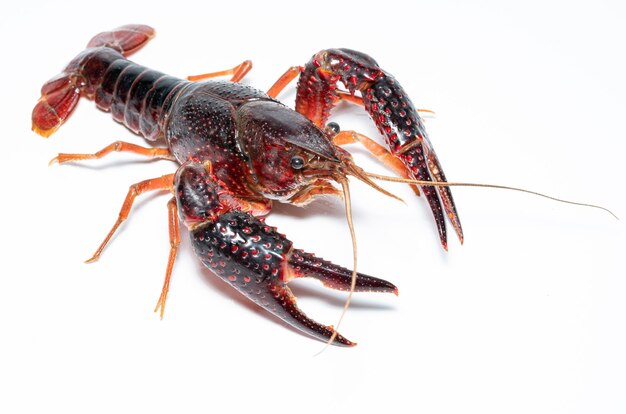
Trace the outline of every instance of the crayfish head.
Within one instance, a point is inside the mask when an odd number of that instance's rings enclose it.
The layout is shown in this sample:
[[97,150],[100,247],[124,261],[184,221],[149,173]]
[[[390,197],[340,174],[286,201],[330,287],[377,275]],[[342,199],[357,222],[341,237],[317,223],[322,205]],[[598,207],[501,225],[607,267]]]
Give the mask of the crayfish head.
[[271,101],[252,101],[239,107],[237,111],[237,136],[239,144],[247,158],[251,172],[249,186],[252,190],[266,198],[299,205],[307,204],[317,195],[325,194],[341,196],[345,191],[334,188],[333,183],[343,185],[349,176],[355,177],[388,196],[397,198],[374,183],[354,162],[350,154],[332,142],[332,138],[339,131],[332,128],[321,129],[304,116],[277,102]]
[[237,111],[238,139],[243,151],[247,156],[253,182],[248,185],[264,197],[289,203],[298,194],[313,186],[345,177],[342,165],[344,159],[348,154],[333,144],[325,131],[319,128],[307,118],[277,102],[269,101],[253,101],[240,106]]

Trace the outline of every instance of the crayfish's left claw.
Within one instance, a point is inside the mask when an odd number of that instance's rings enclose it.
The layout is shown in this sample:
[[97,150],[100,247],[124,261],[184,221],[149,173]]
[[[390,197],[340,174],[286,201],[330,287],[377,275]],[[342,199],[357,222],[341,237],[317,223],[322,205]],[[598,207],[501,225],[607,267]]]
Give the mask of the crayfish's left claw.
[[[328,49],[318,52],[301,70],[301,80],[298,84],[296,103],[296,110],[306,116],[319,126],[325,125],[333,107],[342,99],[361,104],[370,114],[387,143],[390,153],[402,162],[400,175],[421,181],[445,182],[445,177],[433,149],[418,111],[396,79],[381,68],[375,60],[366,54],[348,49]],[[447,239],[445,218],[446,215],[463,243],[463,236],[460,223],[449,187],[438,187],[421,184],[421,188],[431,208],[437,227],[442,246],[447,249]],[[339,91],[337,83],[342,83],[348,92]],[[360,92],[361,97],[355,97],[355,92]]]
[[[464,239],[463,232],[460,221],[452,195],[451,190],[449,186],[438,186],[437,188],[439,195],[447,216],[458,237],[461,244],[463,244]],[[433,181],[443,183],[447,181],[437,156],[427,136],[424,136],[424,146],[426,161],[430,175],[433,179]]]
[[[295,297],[286,285],[290,272],[286,259],[292,248],[291,242],[273,228],[267,225],[250,214],[239,211],[231,211],[217,217],[215,221],[203,223],[191,231],[191,240],[196,253],[211,270],[251,300],[294,327],[321,340],[329,340],[335,330],[331,327],[322,325],[307,317],[297,306]],[[353,346],[353,342],[338,334],[335,339],[336,345]]]
[[[431,144],[425,131],[422,129],[421,133],[415,135],[419,138],[409,144],[399,155],[400,160],[404,162],[412,176],[417,180],[429,182],[442,183],[447,181],[437,156]],[[450,187],[446,186],[438,186],[422,185],[421,187],[431,209],[439,234],[440,239],[443,247],[447,250],[447,233],[446,229],[445,216],[447,216],[454,229],[461,243],[463,243],[464,238],[460,221],[452,195]],[[418,117],[418,122],[421,124]]]

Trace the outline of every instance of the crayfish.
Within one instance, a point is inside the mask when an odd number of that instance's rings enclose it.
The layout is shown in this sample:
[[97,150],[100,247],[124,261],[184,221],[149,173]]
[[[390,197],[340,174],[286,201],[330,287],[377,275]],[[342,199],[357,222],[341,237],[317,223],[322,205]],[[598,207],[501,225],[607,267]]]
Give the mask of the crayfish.
[[[287,283],[295,278],[310,277],[318,279],[327,287],[351,292],[399,292],[392,283],[338,266],[292,246],[292,241],[260,219],[271,211],[273,201],[303,206],[322,194],[343,197],[351,230],[348,176],[355,177],[391,197],[371,179],[380,177],[364,172],[340,145],[357,142],[412,185],[416,193],[423,192],[432,212],[443,248],[447,246],[446,217],[462,243],[463,233],[450,188],[418,112],[397,80],[366,54],[347,49],[330,49],[317,52],[305,66],[289,68],[267,93],[239,83],[252,66],[248,60],[232,69],[183,80],[142,66],[126,59],[154,37],[154,29],[143,25],[127,25],[94,36],[85,49],[67,65],[61,73],[44,84],[41,98],[32,112],[33,130],[44,137],[50,136],[69,118],[81,97],[93,100],[98,108],[111,113],[114,119],[151,142],[165,142],[165,147],[145,147],[118,141],[93,154],[60,154],[52,160],[60,164],[102,157],[112,152],[130,152],[141,156],[174,160],[180,165],[175,173],[137,183],[130,187],[116,222],[89,262],[97,260],[112,236],[128,216],[136,196],[151,191],[170,191],[173,196],[168,203],[170,251],[163,288],[155,310],[163,314],[179,242],[179,219],[188,227],[192,245],[198,258],[217,275],[248,298],[291,325],[321,340],[348,346],[355,344],[338,333],[333,328],[313,321],[300,310]],[[355,131],[340,131],[336,124],[327,122],[334,106],[342,99],[360,105],[367,110],[384,138],[387,149]],[[299,75],[295,111],[274,99],[281,90]],[[202,80],[218,75],[232,75],[231,81]]]

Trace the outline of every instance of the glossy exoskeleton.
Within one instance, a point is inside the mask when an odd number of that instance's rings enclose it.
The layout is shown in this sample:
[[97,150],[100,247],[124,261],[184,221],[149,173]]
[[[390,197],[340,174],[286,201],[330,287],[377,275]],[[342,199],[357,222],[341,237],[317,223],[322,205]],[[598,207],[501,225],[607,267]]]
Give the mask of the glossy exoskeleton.
[[[165,140],[166,148],[147,148],[124,142],[116,142],[93,154],[60,154],[53,160],[61,163],[102,157],[113,151],[126,151],[146,156],[172,159],[181,164],[176,173],[140,182],[131,186],[117,221],[90,261],[97,259],[115,231],[128,216],[135,197],[147,191],[170,190],[174,196],[168,205],[171,250],[163,290],[156,309],[163,311],[179,240],[178,219],[188,227],[194,251],[205,265],[244,295],[291,325],[319,339],[327,340],[335,334],[333,328],[313,321],[300,311],[287,283],[296,277],[318,278],[325,286],[346,291],[351,289],[352,271],[293,248],[292,242],[258,217],[269,213],[273,200],[303,206],[319,195],[344,195],[333,183],[345,184],[349,174],[375,186],[354,163],[350,154],[337,145],[359,140],[379,158],[405,176],[423,180],[446,181],[417,112],[399,84],[367,55],[346,49],[325,50],[316,54],[306,66],[291,68],[267,93],[237,83],[250,68],[249,62],[216,74],[232,73],[234,82],[218,81],[193,82],[169,76],[129,61],[127,57],[140,48],[154,35],[154,29],[141,25],[128,25],[95,36],[84,51],[74,58],[60,74],[43,85],[41,98],[32,113],[33,129],[46,138],[64,123],[82,97],[95,101],[97,107],[112,114],[114,119],[150,141]],[[362,104],[369,112],[387,141],[388,151],[359,134],[324,126],[332,108],[341,98]],[[444,248],[446,244],[444,209],[462,241],[462,233],[449,188],[425,186],[423,190],[432,209]],[[397,293],[396,287],[389,282],[358,273],[353,290]],[[273,99],[289,81],[300,74],[295,112]],[[345,337],[336,334],[335,344],[352,345]],[[340,92],[336,86],[341,82],[349,92]]]

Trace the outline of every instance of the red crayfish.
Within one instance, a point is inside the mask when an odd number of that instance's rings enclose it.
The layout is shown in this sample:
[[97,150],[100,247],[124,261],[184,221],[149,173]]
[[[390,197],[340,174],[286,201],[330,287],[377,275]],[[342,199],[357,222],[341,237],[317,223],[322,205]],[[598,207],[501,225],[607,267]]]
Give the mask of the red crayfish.
[[[84,51],[74,58],[61,73],[44,84],[41,98],[32,112],[33,130],[44,137],[51,135],[66,121],[82,96],[95,102],[97,107],[112,114],[113,118],[149,141],[163,140],[167,146],[150,148],[118,141],[93,154],[59,154],[53,161],[61,163],[102,157],[114,151],[125,151],[149,157],[172,159],[181,164],[176,173],[140,182],[131,186],[115,224],[90,261],[97,259],[118,227],[128,216],[135,198],[146,191],[170,190],[174,197],[168,202],[171,247],[163,289],[156,308],[163,313],[179,241],[178,219],[188,227],[195,252],[205,265],[244,295],[291,325],[317,338],[342,345],[354,345],[331,327],[317,323],[300,311],[287,283],[294,278],[311,277],[319,279],[327,287],[348,291],[398,292],[393,283],[346,269],[292,247],[292,242],[258,218],[269,213],[273,200],[303,206],[321,194],[344,197],[349,218],[348,176],[355,177],[384,193],[340,145],[351,142],[360,142],[377,157],[405,178],[418,180],[434,216],[442,245],[447,243],[445,216],[462,242],[463,234],[449,186],[434,186],[447,181],[417,111],[398,82],[368,55],[348,49],[330,49],[319,52],[303,67],[290,68],[267,93],[238,83],[252,66],[247,61],[231,70],[201,76],[232,74],[231,81],[192,81],[175,78],[132,62],[126,58],[154,37],[154,29],[141,25],[127,25],[95,36]],[[369,113],[385,139],[388,150],[355,131],[340,131],[335,123],[326,124],[332,109],[341,99],[362,105]],[[274,99],[279,92],[299,74],[295,112]]]

